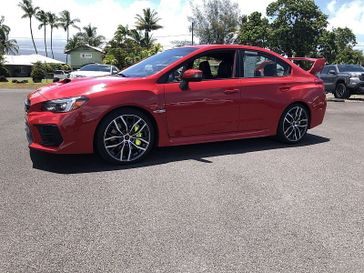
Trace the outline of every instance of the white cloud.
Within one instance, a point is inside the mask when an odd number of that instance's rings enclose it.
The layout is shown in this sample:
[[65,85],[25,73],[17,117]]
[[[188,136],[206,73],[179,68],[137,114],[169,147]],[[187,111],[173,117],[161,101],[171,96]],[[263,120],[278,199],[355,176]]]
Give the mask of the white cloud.
[[336,0],[333,0],[329,2],[327,6],[327,8],[330,13],[334,13],[335,11],[335,9],[337,2]]
[[364,35],[364,0],[354,0],[345,3],[339,6],[335,1],[331,1],[327,7],[329,12],[329,22],[331,27],[348,27],[353,30],[356,35]]
[[[71,16],[81,19],[80,26],[84,26],[90,23],[98,28],[98,33],[104,35],[108,40],[112,37],[118,24],[127,24],[132,28],[135,21],[135,15],[142,12],[142,9],[149,7],[156,9],[161,19],[160,23],[164,28],[154,33],[154,37],[161,43],[168,46],[170,41],[190,39],[188,17],[191,13],[191,8],[189,0],[160,0],[157,4],[151,0],[135,0],[129,5],[125,4],[125,1],[117,0],[98,0],[94,2],[86,3],[81,4],[75,0],[62,0],[58,1],[40,0],[33,0],[33,4],[40,7],[44,10],[58,13],[65,9],[71,11]],[[15,38],[29,38],[29,27],[27,19],[20,19],[22,15],[22,11],[17,5],[20,0],[0,0],[0,15],[4,15],[6,19],[6,24],[11,27],[11,36]],[[259,11],[265,14],[266,6],[273,0],[257,0],[252,4],[247,5],[247,0],[237,0],[242,14],[249,14],[254,11]],[[34,35],[37,39],[41,39],[43,34],[37,27],[39,22],[34,21]],[[54,35],[55,39],[65,39],[65,34],[63,30],[55,30]],[[196,0],[191,0],[194,5],[202,1]],[[72,30],[72,35],[77,30]]]

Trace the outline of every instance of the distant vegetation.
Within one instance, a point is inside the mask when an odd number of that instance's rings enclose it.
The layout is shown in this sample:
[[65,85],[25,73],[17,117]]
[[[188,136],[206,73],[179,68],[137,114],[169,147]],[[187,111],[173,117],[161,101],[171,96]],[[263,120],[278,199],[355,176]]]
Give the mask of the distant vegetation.
[[237,43],[258,46],[268,48],[283,55],[290,56],[310,56],[315,57],[324,56],[328,63],[346,63],[363,64],[364,60],[363,51],[353,49],[357,43],[355,34],[348,28],[344,28],[328,29],[328,18],[319,8],[313,0],[277,0],[269,4],[266,9],[267,17],[258,12],[254,12],[249,15],[240,15],[236,4],[230,0],[205,0],[202,6],[193,7],[193,12],[191,17],[189,17],[189,21],[194,23],[196,35],[202,43]]

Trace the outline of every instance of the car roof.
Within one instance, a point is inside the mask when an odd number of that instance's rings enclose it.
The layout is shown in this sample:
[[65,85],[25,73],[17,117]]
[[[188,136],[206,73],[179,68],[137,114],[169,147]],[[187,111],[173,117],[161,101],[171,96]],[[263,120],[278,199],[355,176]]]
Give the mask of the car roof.
[[193,47],[201,49],[247,49],[263,51],[268,52],[272,52],[271,50],[259,47],[247,45],[231,44],[218,44],[208,45],[202,44],[204,45],[199,45],[185,46],[188,47]]

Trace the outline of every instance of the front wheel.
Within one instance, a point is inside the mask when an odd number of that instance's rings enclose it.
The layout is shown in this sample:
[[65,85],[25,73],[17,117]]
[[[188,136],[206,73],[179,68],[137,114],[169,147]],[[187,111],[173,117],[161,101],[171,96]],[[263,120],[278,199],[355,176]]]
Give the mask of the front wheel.
[[293,104],[284,111],[286,112],[283,113],[279,123],[277,135],[280,140],[286,143],[295,144],[302,140],[306,134],[309,126],[309,114],[307,108],[300,104]]
[[146,157],[153,147],[155,138],[155,129],[149,117],[142,112],[134,109],[125,108],[116,111],[107,116],[101,123],[97,131],[95,141],[97,150],[101,157],[110,162],[120,164],[125,164],[134,163],[141,160]]
[[334,92],[335,99],[336,98],[343,99],[347,99],[349,98],[351,94],[350,91],[344,83],[338,83]]

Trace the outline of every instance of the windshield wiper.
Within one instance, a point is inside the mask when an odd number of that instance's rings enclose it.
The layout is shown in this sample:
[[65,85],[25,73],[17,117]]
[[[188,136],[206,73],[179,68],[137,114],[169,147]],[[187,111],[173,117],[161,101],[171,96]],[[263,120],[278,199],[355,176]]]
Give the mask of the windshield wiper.
[[129,77],[127,76],[126,75],[122,73],[118,73],[117,75],[123,77]]

